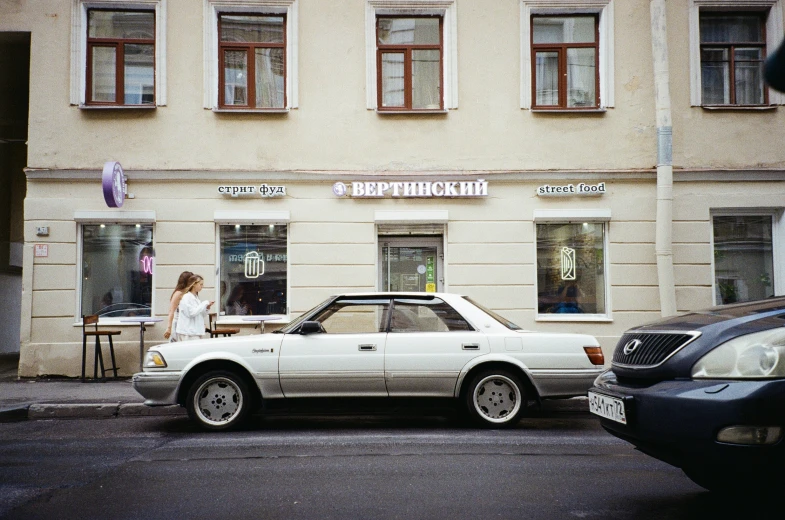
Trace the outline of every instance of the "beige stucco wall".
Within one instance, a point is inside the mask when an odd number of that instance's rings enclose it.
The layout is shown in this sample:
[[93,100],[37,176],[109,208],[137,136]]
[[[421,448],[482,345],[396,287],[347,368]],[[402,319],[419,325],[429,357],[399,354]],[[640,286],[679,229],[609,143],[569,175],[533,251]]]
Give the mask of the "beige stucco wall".
[[[487,199],[365,200],[335,197],[331,192],[332,181],[287,182],[287,198],[275,199],[223,197],[217,193],[218,181],[187,182],[188,190],[176,189],[172,184],[140,180],[129,185],[136,198],[127,200],[122,211],[155,211],[154,236],[156,251],[154,314],[163,318],[173,284],[180,272],[186,268],[206,276],[205,298],[215,298],[216,231],[213,219],[215,210],[289,211],[289,304],[294,317],[329,295],[345,291],[375,291],[377,286],[377,239],[374,215],[376,210],[447,210],[449,218],[445,237],[445,290],[471,295],[526,328],[548,331],[573,331],[597,335],[608,357],[622,330],[660,317],[654,248],[654,181],[648,180],[608,182],[608,193],[602,197],[538,198],[534,189],[543,182],[491,180]],[[20,376],[47,374],[77,375],[81,353],[81,329],[75,326],[77,310],[77,224],[73,219],[75,211],[104,210],[97,175],[95,179],[62,181],[31,180],[26,208],[26,240],[30,243],[49,243],[49,258],[34,258],[32,274],[31,334],[23,342]],[[599,209],[610,209],[612,216],[607,228],[610,322],[536,321],[536,267],[533,214],[535,209]],[[675,188],[674,257],[678,308],[683,311],[712,305],[710,208],[783,206],[782,196],[767,183],[714,184],[677,182]],[[122,325],[123,334],[117,343],[121,373],[130,374],[138,367],[138,327]],[[163,326],[148,326],[147,346],[162,342]],[[49,237],[35,237],[35,226],[49,225]],[[256,333],[246,324],[242,333]],[[337,171],[332,179],[346,179]],[[70,195],[62,199],[63,189]]]
[[[376,290],[377,242],[373,217],[374,209],[446,209],[449,213],[445,249],[446,289],[474,296],[528,328],[585,332],[598,335],[609,358],[615,339],[626,328],[660,317],[654,241],[656,196],[654,170],[657,159],[648,0],[614,1],[614,106],[601,114],[542,114],[520,109],[520,6],[518,1],[457,0],[458,108],[441,115],[380,115],[366,108],[365,5],[358,0],[298,0],[299,106],[286,114],[225,114],[203,109],[203,7],[191,0],[167,0],[167,105],[153,110],[84,110],[70,104],[71,0],[0,2],[0,31],[31,31],[29,170],[43,174],[30,178],[25,203],[25,262],[20,375],[78,374],[81,333],[76,323],[77,231],[74,210],[106,210],[99,188],[100,169],[106,160],[117,160],[127,169],[131,198],[123,209],[156,211],[155,315],[163,316],[172,285],[180,271],[188,267],[205,275],[208,293],[215,287],[215,209],[290,210],[289,245],[290,306],[293,316],[338,290]],[[781,181],[735,182],[750,175],[771,172],[782,178],[784,111],[710,111],[690,106],[687,2],[668,2],[668,27],[676,184],[674,204],[674,265],[679,312],[712,304],[711,207],[784,207]],[[535,322],[536,289],[533,208],[611,208],[608,241],[611,323]],[[334,198],[329,189],[334,181],[385,174],[490,178],[490,196],[483,200],[354,200]],[[251,178],[287,185],[289,195],[281,200],[223,199],[215,191],[220,183],[252,184]],[[610,191],[602,198],[538,199],[533,192],[536,185],[607,180]],[[130,374],[138,367],[138,326],[125,326],[118,350],[121,373]],[[710,176],[691,183],[681,170],[739,170],[735,177]],[[32,258],[33,243],[50,243],[49,258]],[[148,346],[162,340],[163,326],[148,328]],[[34,236],[38,225],[49,225],[49,237]]]
[[[286,114],[219,114],[203,108],[203,8],[188,0],[167,0],[167,106],[151,111],[85,111],[69,104],[72,0],[27,1],[0,4],[0,30],[32,31],[29,167],[36,168],[95,168],[108,158],[119,160],[127,169],[350,170],[432,170],[647,169],[654,166],[656,152],[648,0],[614,2],[615,106],[603,114],[536,114],[520,109],[520,9],[517,1],[460,0],[458,10],[458,109],[441,116],[382,116],[365,108],[365,66],[364,3],[353,0],[299,0],[299,107]],[[756,112],[709,111],[689,106],[689,70],[687,2],[671,2],[668,9],[671,90],[674,113],[674,163],[677,168],[783,168],[782,142],[783,110]]]

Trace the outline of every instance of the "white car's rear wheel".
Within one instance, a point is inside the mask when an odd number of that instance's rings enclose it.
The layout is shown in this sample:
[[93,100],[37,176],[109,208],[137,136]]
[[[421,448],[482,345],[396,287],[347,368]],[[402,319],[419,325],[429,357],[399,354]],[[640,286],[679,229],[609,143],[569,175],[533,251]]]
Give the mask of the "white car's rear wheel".
[[466,406],[470,418],[479,425],[487,427],[504,427],[514,425],[520,418],[524,405],[525,394],[523,385],[519,377],[512,373],[505,370],[486,370],[477,374],[470,382],[466,396]]
[[235,427],[242,423],[247,416],[250,405],[250,395],[246,384],[236,373],[229,371],[211,371],[198,378],[191,386],[187,400],[187,408],[189,417],[200,425],[203,429],[212,430],[227,430]]

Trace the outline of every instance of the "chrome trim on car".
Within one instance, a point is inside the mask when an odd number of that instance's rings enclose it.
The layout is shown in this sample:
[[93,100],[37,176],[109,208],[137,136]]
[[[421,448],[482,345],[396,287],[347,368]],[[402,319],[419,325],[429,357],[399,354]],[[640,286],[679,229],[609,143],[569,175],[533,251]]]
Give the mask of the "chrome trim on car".
[[[637,330],[630,330],[623,333],[622,338],[626,335],[631,334],[648,334],[671,335],[680,335],[693,336],[688,340],[677,347],[660,361],[654,364],[640,365],[634,365],[612,361],[611,366],[625,368],[636,370],[657,368],[667,361],[703,334],[699,331],[665,330],[647,330],[643,331]],[[627,346],[635,340],[631,340],[625,343],[623,352],[627,355],[633,354],[640,346],[638,345],[628,353]],[[617,347],[614,351],[614,358],[616,351],[619,347],[617,343]]]

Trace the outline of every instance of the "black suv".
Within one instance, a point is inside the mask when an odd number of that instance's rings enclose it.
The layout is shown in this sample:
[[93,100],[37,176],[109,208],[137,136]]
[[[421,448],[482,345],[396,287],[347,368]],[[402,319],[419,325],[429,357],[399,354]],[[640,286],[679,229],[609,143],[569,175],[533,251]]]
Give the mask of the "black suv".
[[590,411],[601,417],[601,424],[610,433],[633,444],[641,451],[680,468],[696,483],[710,490],[733,491],[751,487],[775,487],[785,485],[785,444],[782,439],[785,432],[785,297],[715,307],[631,329],[622,336],[615,349],[611,368],[598,377],[589,392]]

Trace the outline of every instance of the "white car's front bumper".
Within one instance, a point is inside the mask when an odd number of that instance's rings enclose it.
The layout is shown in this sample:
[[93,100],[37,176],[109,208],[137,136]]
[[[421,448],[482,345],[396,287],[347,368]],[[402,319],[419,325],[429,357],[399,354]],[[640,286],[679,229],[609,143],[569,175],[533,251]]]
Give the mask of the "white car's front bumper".
[[141,372],[133,375],[132,382],[133,388],[145,398],[144,404],[150,406],[160,406],[177,404],[177,392],[182,374],[181,372]]

